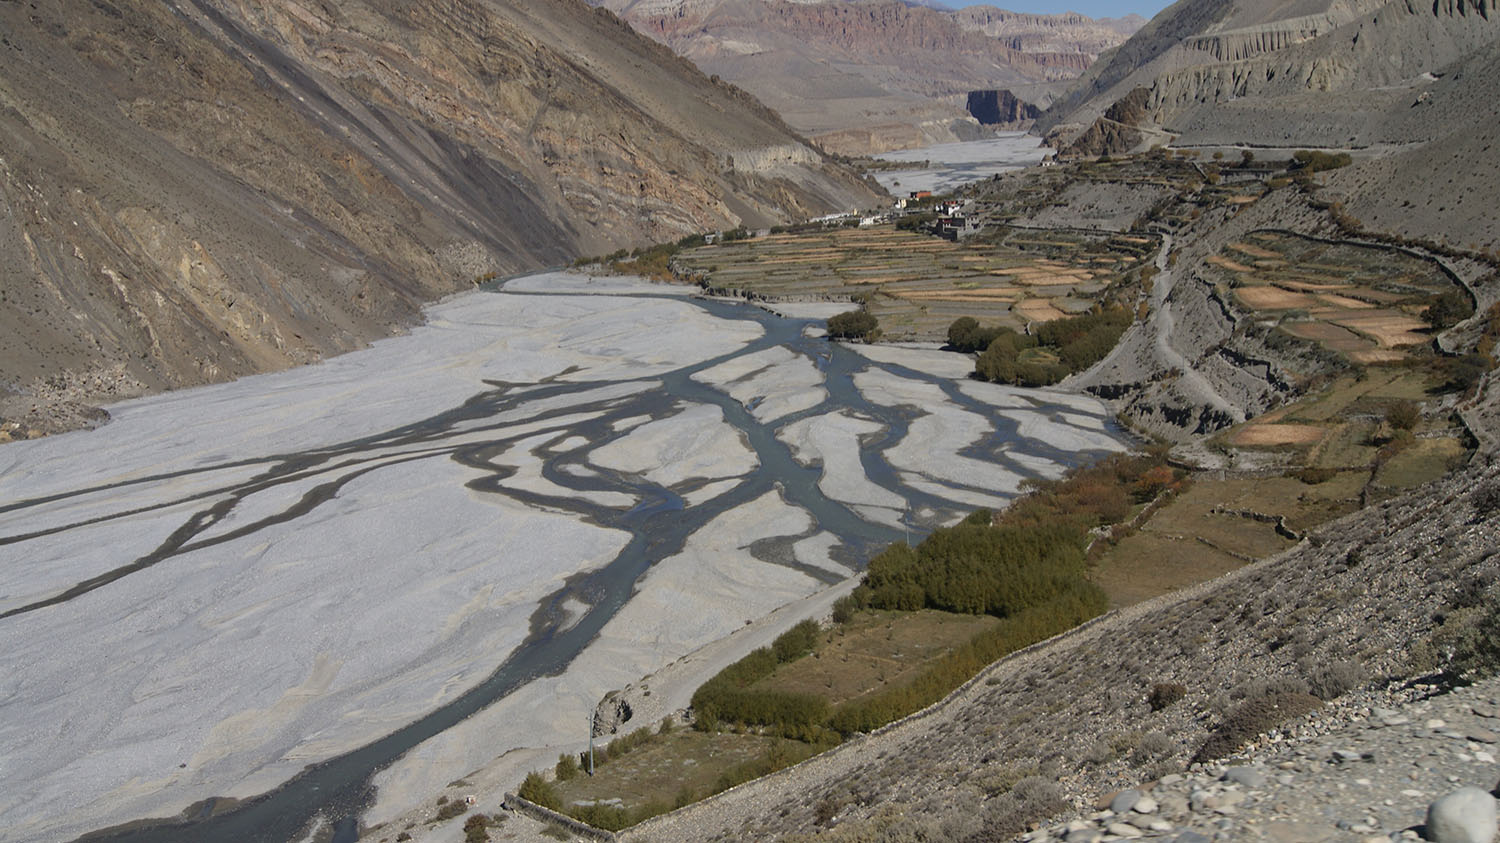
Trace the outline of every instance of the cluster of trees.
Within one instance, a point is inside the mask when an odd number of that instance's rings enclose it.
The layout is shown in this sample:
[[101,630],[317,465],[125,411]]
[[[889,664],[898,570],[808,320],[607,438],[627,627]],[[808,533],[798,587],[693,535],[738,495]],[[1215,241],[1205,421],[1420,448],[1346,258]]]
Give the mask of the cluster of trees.
[[1347,153],[1330,153],[1313,150],[1300,150],[1294,153],[1290,169],[1312,173],[1345,167],[1352,163],[1352,157]]
[[895,225],[897,230],[903,231],[918,232],[930,229],[937,222],[937,212],[925,211],[916,213],[909,213],[899,218]]
[[1451,390],[1467,393],[1477,385],[1486,373],[1496,367],[1496,343],[1500,341],[1500,303],[1491,306],[1484,314],[1480,327],[1480,337],[1473,352],[1462,355],[1437,358],[1436,363],[1437,370],[1445,379],[1444,387]]
[[[577,267],[599,264],[609,267],[614,273],[636,275],[649,278],[668,279],[673,277],[670,265],[672,258],[682,251],[707,245],[707,235],[699,233],[686,236],[676,241],[631,249],[621,249],[603,256],[577,258],[573,265]],[[725,243],[748,239],[753,234],[742,227],[718,233],[718,242]]]
[[1031,386],[1043,386],[1056,383],[1070,374],[1084,370],[1103,359],[1113,348],[1133,320],[1133,313],[1125,307],[1115,305],[1107,307],[1097,306],[1089,313],[1042,323],[1029,336],[1004,327],[981,327],[972,317],[962,317],[949,326],[948,337],[950,347],[963,351],[981,351],[975,367],[975,376],[986,381]]
[[1070,372],[1065,363],[1055,354],[1040,348],[1036,337],[1008,331],[995,339],[976,360],[975,375],[982,380],[999,383],[1007,383],[1031,387],[1051,385],[1064,379]]
[[1015,334],[1012,329],[1000,327],[982,327],[975,318],[966,316],[956,319],[949,327],[947,333],[947,344],[952,350],[969,353],[983,352],[997,338],[1003,334]]
[[1140,453],[1112,455],[1091,465],[1072,470],[1064,479],[1033,484],[1031,493],[1013,503],[1003,514],[1004,524],[1019,526],[1038,526],[1064,524],[1075,530],[1085,533],[1094,528],[1128,520],[1137,505],[1152,501],[1163,491],[1180,491],[1188,482],[1187,472],[1174,469],[1166,463],[1168,447],[1154,446]]
[[[823,697],[756,688],[780,666],[812,653],[822,640],[818,625],[808,620],[721,672],[698,690],[692,700],[699,730],[712,731],[727,723],[748,725],[813,744],[830,743],[858,732],[867,732],[936,702],[999,657],[1083,623],[1107,610],[1107,595],[1087,579],[1085,551],[1092,528],[1128,521],[1139,506],[1187,483],[1185,473],[1169,467],[1164,446],[1136,454],[1114,455],[1070,472],[1064,479],[1032,482],[1030,492],[998,515],[980,509],[956,526],[937,530],[914,548],[904,543],[893,544],[870,562],[862,585],[834,605],[834,622],[847,624],[863,609],[912,610],[924,608],[999,616],[1001,622],[924,666],[913,680],[852,699],[833,710]],[[725,786],[743,781],[753,771],[748,767],[727,778]]]
[[750,687],[773,674],[778,665],[794,661],[811,652],[818,638],[819,628],[816,622],[807,619],[779,636],[769,648],[759,648],[714,676],[694,693],[691,703],[695,716],[695,728],[706,731],[716,731],[721,724],[732,723],[779,728],[783,734],[800,737],[817,737],[817,727],[828,719],[830,710],[828,702],[820,696]]
[[1068,595],[1097,592],[1098,588],[1084,579],[1084,548],[1087,535],[1065,524],[1036,526],[982,526],[965,523],[936,531],[916,547],[895,543],[871,561],[855,599],[867,608],[910,610],[928,608],[961,613],[1012,616],[1025,609]]
[[878,332],[878,319],[863,309],[855,309],[830,317],[826,324],[830,336],[836,339],[868,340]]
[[1435,329],[1446,329],[1473,315],[1474,311],[1473,303],[1465,293],[1457,290],[1451,290],[1433,297],[1423,314],[1423,318]]
[[1071,472],[1061,480],[1041,481],[998,516],[981,509],[954,527],[939,529],[914,548],[904,543],[893,544],[870,562],[863,584],[833,606],[835,623],[848,623],[862,609],[915,610],[924,608],[1000,616],[1002,623],[923,668],[914,681],[849,701],[832,712],[821,698],[754,689],[780,665],[812,652],[820,640],[817,626],[807,622],[723,671],[694,695],[699,728],[711,730],[726,722],[752,723],[812,742],[826,741],[830,730],[844,736],[876,728],[942,698],[984,666],[1010,652],[1063,631],[1105,611],[1108,597],[1086,577],[1085,549],[1091,528],[1127,521],[1138,506],[1187,483],[1185,474],[1166,465],[1166,448],[1153,448],[1143,453],[1115,455]]
[[924,606],[1003,615],[1001,623],[926,666],[914,681],[848,702],[836,711],[828,725],[844,736],[877,728],[936,702],[998,658],[1071,628],[1108,609],[1104,592],[1086,579],[1082,549],[1092,528],[1125,521],[1139,504],[1155,499],[1163,491],[1182,489],[1188,478],[1166,464],[1167,448],[1152,448],[1143,453],[1116,455],[1070,472],[1064,479],[1033,483],[1031,493],[1016,501],[997,517],[982,509],[951,529],[937,531],[915,549],[896,544],[870,564],[866,580],[840,609],[849,614],[858,605],[876,605],[889,599],[909,605],[920,589]]
[[[702,234],[692,234],[670,243],[663,243],[632,249],[621,249],[603,256],[578,258],[573,266],[584,266],[602,263],[616,273],[639,275],[644,277],[665,279],[671,277],[670,261],[680,251],[705,245],[706,237]],[[728,231],[720,237],[728,236]]]

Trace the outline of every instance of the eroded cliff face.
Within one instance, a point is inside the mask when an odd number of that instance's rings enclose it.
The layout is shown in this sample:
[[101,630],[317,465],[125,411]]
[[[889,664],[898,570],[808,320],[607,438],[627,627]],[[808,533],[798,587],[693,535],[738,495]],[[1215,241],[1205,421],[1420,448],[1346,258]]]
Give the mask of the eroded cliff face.
[[1070,79],[1083,72],[1100,52],[1120,43],[1144,21],[1137,18],[1093,20],[1080,15],[1024,15],[982,6],[951,12],[885,0],[866,2],[785,2],[781,0],[589,0],[615,10],[643,32],[667,44],[708,71],[742,85],[784,115],[789,123],[828,149],[851,154],[973,138],[981,131],[963,108],[968,91]]
[[1312,13],[1280,18],[1277,4],[1251,1],[1201,0],[1168,9],[1105,61],[1100,62],[1038,121],[1043,128],[1063,127],[1080,132],[1123,96],[1138,87],[1149,90],[1148,122],[1180,137],[1184,143],[1246,143],[1255,145],[1366,146],[1371,144],[1429,142],[1444,133],[1451,124],[1433,120],[1418,128],[1400,112],[1446,69],[1500,38],[1500,19],[1489,0],[1440,0],[1426,3],[1376,0],[1304,4]]
[[968,96],[966,106],[969,113],[983,124],[1012,126],[1023,125],[1028,126],[1041,112],[1037,106],[1019,99],[1010,90],[986,90],[984,91],[971,91]]
[[415,321],[423,303],[484,277],[562,263],[579,255],[741,224],[757,225],[874,203],[878,195],[857,176],[826,161],[764,107],[578,0],[300,3],[284,0],[104,0],[91,4],[0,4],[0,439],[96,422],[90,403],[301,364],[357,347]]

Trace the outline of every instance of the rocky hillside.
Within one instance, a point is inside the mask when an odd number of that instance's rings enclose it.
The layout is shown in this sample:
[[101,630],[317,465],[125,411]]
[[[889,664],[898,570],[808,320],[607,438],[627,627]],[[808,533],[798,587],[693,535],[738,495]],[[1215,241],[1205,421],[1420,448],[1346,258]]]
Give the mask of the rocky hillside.
[[1355,166],[1328,177],[1328,199],[1339,202],[1360,227],[1383,234],[1425,240],[1472,252],[1487,252],[1500,238],[1500,218],[1490,198],[1500,193],[1500,172],[1489,161],[1500,119],[1500,83],[1490,71],[1500,59],[1500,18],[1487,0],[1451,0],[1422,4],[1376,0],[1330,3],[1317,0],[1291,5],[1255,0],[1183,0],[1163,12],[1118,49],[1104,56],[1036,121],[1058,149],[1084,156],[1140,150],[1156,144],[1239,153],[1232,147],[1345,149],[1355,153]]
[[407,3],[379,0],[308,4],[286,0],[101,0],[92,4],[0,3],[0,421],[0,437],[24,436],[99,420],[92,403],[286,367],[361,346],[418,319],[420,305],[482,277],[561,263],[580,255],[742,224],[757,225],[875,203],[878,193],[858,177],[826,161],[764,107],[579,0]]
[[1250,0],[1182,0],[1156,17],[1116,51],[1100,60],[1038,123],[1045,129],[1060,128],[1076,134],[1100,116],[1109,106],[1136,88],[1147,88],[1149,122],[1174,134],[1179,145],[1235,144],[1358,147],[1428,142],[1459,127],[1454,121],[1412,114],[1414,104],[1440,92],[1438,81],[1477,56],[1500,36],[1500,21],[1486,0],[1448,0],[1427,4],[1373,0],[1287,4]]
[[887,0],[788,2],[781,0],[592,0],[618,12],[640,30],[665,43],[706,70],[745,87],[828,150],[856,154],[978,137],[979,127],[963,110],[971,90],[1012,90],[1029,102],[1051,102],[1044,83],[1070,79],[1085,70],[1099,53],[1121,42],[1143,22],[1137,17],[1096,20],[1074,14],[1032,16],[981,5],[950,12]]

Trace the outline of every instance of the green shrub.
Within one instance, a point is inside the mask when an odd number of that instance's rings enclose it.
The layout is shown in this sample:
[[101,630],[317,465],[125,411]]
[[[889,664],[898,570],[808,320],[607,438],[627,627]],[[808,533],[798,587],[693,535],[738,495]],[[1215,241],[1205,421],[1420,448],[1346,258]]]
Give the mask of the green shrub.
[[830,317],[827,321],[827,329],[830,336],[839,339],[857,339],[862,340],[867,338],[878,328],[878,322],[874,316],[863,310],[853,310]]
[[619,831],[633,824],[632,814],[626,809],[619,806],[595,803],[587,805],[572,805],[567,813],[574,818],[591,826],[608,831]]
[[561,800],[554,786],[543,777],[541,773],[534,771],[528,773],[517,792],[520,797],[540,806],[554,810],[561,810],[562,805]]
[[816,621],[809,619],[800,622],[774,640],[772,649],[779,663],[785,663],[793,661],[812,652],[821,631]]
[[1303,673],[1311,694],[1324,701],[1330,701],[1362,685],[1366,678],[1365,670],[1359,663],[1347,660],[1336,660],[1331,662],[1311,661],[1303,665]]
[[1434,666],[1453,680],[1460,682],[1474,681],[1500,674],[1500,595],[1490,593],[1483,595],[1474,605],[1460,605],[1445,614],[1442,621],[1427,640],[1426,647],[1433,655]]
[[1038,821],[1063,812],[1069,807],[1061,788],[1055,782],[1036,776],[1032,776],[1019,780],[1010,791],[990,800],[985,804],[982,822],[985,832],[984,840],[1007,840],[1032,827]]
[[859,607],[857,599],[852,595],[847,595],[835,601],[832,608],[832,622],[840,625],[848,623],[854,616]]
[[611,760],[617,759],[649,742],[652,736],[651,730],[647,727],[642,727],[628,734],[619,736],[610,742],[606,749],[606,757]]
[[558,781],[567,781],[576,777],[580,772],[579,760],[572,753],[563,753],[559,757],[555,767],[555,776]]

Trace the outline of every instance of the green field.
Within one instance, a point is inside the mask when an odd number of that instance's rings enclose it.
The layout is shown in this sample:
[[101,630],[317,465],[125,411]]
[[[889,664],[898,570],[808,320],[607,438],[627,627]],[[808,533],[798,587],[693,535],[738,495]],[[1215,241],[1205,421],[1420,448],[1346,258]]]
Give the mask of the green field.
[[813,655],[783,666],[755,687],[777,690],[817,694],[836,705],[892,685],[899,685],[928,661],[968,641],[981,631],[998,623],[993,616],[960,614],[930,610],[903,612],[873,610],[861,613],[855,620],[825,633],[825,641]]

